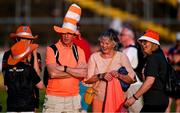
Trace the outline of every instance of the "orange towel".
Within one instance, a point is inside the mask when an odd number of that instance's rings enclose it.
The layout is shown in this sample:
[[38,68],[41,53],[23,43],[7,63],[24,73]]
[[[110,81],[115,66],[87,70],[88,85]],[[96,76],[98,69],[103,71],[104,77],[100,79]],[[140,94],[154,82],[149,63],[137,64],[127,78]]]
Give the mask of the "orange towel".
[[104,112],[121,112],[123,107],[124,101],[125,101],[124,92],[123,92],[119,82],[116,78],[113,78],[109,83],[108,81],[107,88],[106,99],[105,103]]

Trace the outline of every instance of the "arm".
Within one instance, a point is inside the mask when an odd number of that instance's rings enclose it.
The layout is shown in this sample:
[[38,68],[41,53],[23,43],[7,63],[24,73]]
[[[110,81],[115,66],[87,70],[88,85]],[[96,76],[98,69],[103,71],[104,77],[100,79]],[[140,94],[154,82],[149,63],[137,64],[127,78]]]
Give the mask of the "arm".
[[81,78],[83,78],[87,76],[87,64],[83,63],[79,64],[78,65],[78,66],[74,68],[67,67],[66,72],[70,74],[74,77]]
[[41,72],[40,67],[38,61],[37,53],[37,49],[34,50],[32,55],[34,56],[34,62],[33,60],[34,64],[33,66],[39,77]]
[[46,56],[45,60],[48,72],[50,78],[66,78],[71,77],[71,75],[67,73],[64,72],[64,66],[60,66],[60,65],[56,63],[56,60],[53,49],[51,47],[47,47],[46,50]]
[[129,76],[128,75],[126,76],[123,75],[118,73],[118,74],[117,78],[122,80],[127,83],[130,84],[134,83],[134,80]]
[[68,65],[66,69],[65,69],[67,73],[71,74],[73,77],[78,78],[83,78],[87,76],[87,65],[84,52],[81,48],[77,47],[79,57],[77,66],[75,67],[69,67]]
[[87,84],[91,84],[98,81],[99,80],[105,80],[105,77],[106,73],[101,73],[103,74],[98,74],[94,75],[89,79],[86,81],[84,82]]
[[151,76],[148,76],[145,81],[137,92],[125,102],[125,106],[128,107],[135,103],[136,100],[149,90],[152,86],[155,80],[155,77]]
[[47,67],[49,74],[50,77],[53,78],[67,78],[72,77],[72,75],[66,72],[64,72],[64,66],[61,66],[57,64],[48,64]]
[[47,64],[48,73],[49,71],[49,76],[52,78],[65,78],[74,77],[81,78],[86,76],[87,74],[87,65],[85,64],[81,64],[76,67],[77,68],[72,68],[67,66],[66,70],[65,67],[66,66],[61,66],[57,64],[49,64],[48,66]]
[[151,76],[148,76],[143,84],[140,88],[136,93],[135,96],[138,98],[148,91],[152,86],[155,80],[155,77]]
[[135,79],[134,80],[135,74],[135,73],[129,61],[128,57],[124,54],[122,54],[122,56],[120,60],[122,61],[122,67],[123,65],[126,69],[128,73],[128,75],[126,76],[123,75],[118,73],[119,74],[115,76],[117,77],[125,82],[130,84],[133,83],[134,83]]

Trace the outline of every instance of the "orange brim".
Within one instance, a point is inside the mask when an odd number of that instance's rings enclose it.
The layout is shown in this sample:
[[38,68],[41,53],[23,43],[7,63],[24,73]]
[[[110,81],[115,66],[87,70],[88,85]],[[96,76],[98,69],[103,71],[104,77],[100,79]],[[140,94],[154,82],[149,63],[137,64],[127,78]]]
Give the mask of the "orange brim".
[[17,39],[15,38],[22,39],[20,38],[27,39],[34,40],[38,38],[38,35],[34,36],[26,36],[28,35],[17,36],[16,33],[12,33],[8,36],[12,39]]
[[38,44],[31,44],[30,47],[30,51],[25,54],[24,56],[17,59],[14,59],[11,54],[8,59],[8,64],[11,65],[15,65],[19,62],[23,60],[25,58],[30,54],[34,51],[33,50],[37,49],[39,46]]
[[71,33],[77,35],[81,34],[79,32],[75,32],[69,29],[63,28],[56,26],[54,26],[54,30],[58,33]]

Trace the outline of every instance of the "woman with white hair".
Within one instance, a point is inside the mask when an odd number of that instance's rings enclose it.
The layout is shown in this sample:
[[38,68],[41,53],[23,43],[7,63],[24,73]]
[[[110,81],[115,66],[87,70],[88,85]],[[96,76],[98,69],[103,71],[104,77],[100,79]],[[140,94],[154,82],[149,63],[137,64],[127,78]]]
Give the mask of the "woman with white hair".
[[[90,57],[88,64],[88,76],[86,81],[84,82],[94,84],[94,87],[96,91],[95,94],[92,104],[92,111],[95,112],[118,112],[122,111],[123,105],[125,98],[126,98],[118,79],[121,79],[129,84],[134,82],[134,77],[135,73],[132,68],[130,63],[126,55],[123,53],[115,50],[116,46],[117,34],[111,29],[109,29],[101,34],[99,38],[100,50],[100,51],[93,53]],[[117,70],[121,67],[125,67],[129,75],[125,76],[120,74],[118,74]]]

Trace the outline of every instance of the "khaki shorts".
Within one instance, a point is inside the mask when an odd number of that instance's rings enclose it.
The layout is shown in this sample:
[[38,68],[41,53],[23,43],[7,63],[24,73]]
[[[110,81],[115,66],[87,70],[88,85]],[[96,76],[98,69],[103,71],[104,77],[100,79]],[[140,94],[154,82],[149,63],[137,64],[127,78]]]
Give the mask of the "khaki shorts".
[[74,96],[53,96],[47,95],[46,94],[44,103],[43,108],[43,113],[56,113],[54,112],[61,113],[76,113],[80,112],[81,108],[81,104],[80,102],[81,98],[80,95]]

